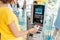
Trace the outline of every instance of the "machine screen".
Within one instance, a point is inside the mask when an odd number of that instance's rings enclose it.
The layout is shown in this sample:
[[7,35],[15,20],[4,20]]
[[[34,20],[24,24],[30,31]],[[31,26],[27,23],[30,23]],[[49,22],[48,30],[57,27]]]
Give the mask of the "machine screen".
[[42,14],[42,8],[38,8],[40,7],[36,8],[35,9],[35,14],[40,14],[38,15]]
[[38,24],[43,25],[44,13],[45,6],[43,5],[34,5],[33,8],[33,24]]

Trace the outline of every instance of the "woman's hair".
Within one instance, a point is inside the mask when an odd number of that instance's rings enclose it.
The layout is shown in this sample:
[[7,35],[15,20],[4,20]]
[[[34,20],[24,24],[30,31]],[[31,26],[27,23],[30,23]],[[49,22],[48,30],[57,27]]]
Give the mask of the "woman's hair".
[[10,3],[14,0],[0,0],[1,2],[6,3]]

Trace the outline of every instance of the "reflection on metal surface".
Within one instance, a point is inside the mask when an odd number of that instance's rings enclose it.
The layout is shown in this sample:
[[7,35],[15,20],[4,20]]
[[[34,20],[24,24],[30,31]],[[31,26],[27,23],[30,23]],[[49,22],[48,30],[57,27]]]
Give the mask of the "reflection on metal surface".
[[[54,21],[56,17],[56,15],[58,11],[58,5],[59,7],[58,3],[59,4],[57,1],[59,0],[49,0],[47,5],[45,6],[47,6],[46,9],[45,13],[44,26],[44,31],[43,35],[44,33],[43,37],[45,38],[42,39],[47,40],[53,40],[53,36],[52,38],[54,30],[55,29],[54,22],[56,21]],[[46,20],[46,18],[47,18],[47,19]]]

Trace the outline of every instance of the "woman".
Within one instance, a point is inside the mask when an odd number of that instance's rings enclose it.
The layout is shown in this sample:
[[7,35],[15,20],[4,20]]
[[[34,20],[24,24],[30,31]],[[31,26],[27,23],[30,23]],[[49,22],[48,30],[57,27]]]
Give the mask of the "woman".
[[22,40],[22,36],[26,35],[33,32],[37,32],[38,31],[34,28],[33,28],[29,30],[23,31],[24,32],[21,31],[19,26],[18,23],[16,15],[8,8],[8,3],[10,3],[14,0],[0,0],[0,30],[1,36],[1,40]]

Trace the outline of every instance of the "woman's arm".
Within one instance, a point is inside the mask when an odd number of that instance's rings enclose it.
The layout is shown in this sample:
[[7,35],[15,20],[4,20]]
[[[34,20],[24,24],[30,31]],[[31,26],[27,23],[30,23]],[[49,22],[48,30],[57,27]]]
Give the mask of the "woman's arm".
[[23,31],[22,32],[18,31],[17,25],[16,25],[14,21],[12,22],[8,25],[10,29],[14,35],[14,36],[19,37],[26,35],[33,32],[37,32],[37,29],[33,28],[29,30]]

